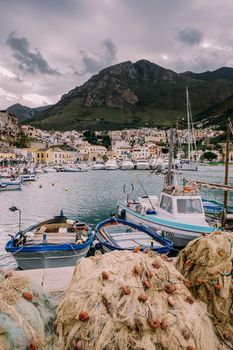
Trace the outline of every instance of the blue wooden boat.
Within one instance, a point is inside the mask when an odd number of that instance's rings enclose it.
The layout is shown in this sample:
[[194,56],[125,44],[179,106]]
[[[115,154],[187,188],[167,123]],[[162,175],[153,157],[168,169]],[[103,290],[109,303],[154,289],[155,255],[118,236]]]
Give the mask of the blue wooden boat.
[[[211,200],[207,199],[203,198],[205,199],[202,199],[203,205],[204,210],[207,215],[209,214],[212,215],[217,216],[222,212],[223,208],[224,208],[223,203],[219,202],[215,200]],[[227,212],[231,214],[233,213],[233,206],[228,206],[227,208]]]
[[99,223],[96,227],[95,233],[98,240],[101,244],[103,250],[107,252],[115,250],[132,250],[139,245],[142,251],[148,248],[158,253],[169,253],[174,244],[171,241],[158,235],[150,229],[132,222],[120,219],[113,218],[109,218]]
[[71,266],[75,265],[77,261],[83,257],[86,257],[93,239],[93,236],[89,227],[83,222],[65,216],[61,210],[61,214],[53,218],[31,226],[24,230],[19,232],[8,241],[5,247],[6,251],[12,254],[20,269],[25,269],[52,268],[57,267]]

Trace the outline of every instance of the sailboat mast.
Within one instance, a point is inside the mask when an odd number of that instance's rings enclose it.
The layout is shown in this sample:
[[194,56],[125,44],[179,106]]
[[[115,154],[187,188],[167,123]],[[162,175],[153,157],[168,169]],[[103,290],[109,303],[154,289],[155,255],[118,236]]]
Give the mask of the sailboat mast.
[[189,100],[188,87],[186,87],[186,101],[187,115],[188,137],[188,158],[190,162],[191,157],[190,159],[191,151],[191,142],[190,135],[191,137],[190,131],[191,133],[190,122],[190,115],[189,104]]
[[165,186],[171,186],[173,182],[173,174],[172,170],[173,160],[173,144],[174,132],[173,128],[170,129],[170,133],[169,152],[169,160],[168,169],[167,173],[165,177]]

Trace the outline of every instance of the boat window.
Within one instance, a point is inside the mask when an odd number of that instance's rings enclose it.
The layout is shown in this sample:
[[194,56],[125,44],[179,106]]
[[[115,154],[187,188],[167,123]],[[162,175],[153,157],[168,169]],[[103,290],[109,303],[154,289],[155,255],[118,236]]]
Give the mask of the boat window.
[[202,208],[200,199],[195,199],[189,198],[191,199],[177,199],[177,209],[178,213],[202,213]]
[[164,209],[165,210],[170,213],[172,213],[172,199],[169,197],[162,195],[162,198],[160,204],[160,208]]

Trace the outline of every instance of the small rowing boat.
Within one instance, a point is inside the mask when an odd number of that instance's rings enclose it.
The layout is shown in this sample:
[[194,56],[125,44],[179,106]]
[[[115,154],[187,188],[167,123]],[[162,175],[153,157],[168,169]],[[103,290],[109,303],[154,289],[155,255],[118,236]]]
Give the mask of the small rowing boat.
[[20,231],[7,242],[5,247],[6,251],[12,254],[21,269],[29,269],[50,268],[57,267],[74,266],[79,259],[86,257],[93,239],[93,236],[89,227],[84,223],[78,220],[74,220],[65,216],[61,210],[60,215],[53,217],[53,218],[31,226],[24,230]]
[[125,220],[113,218],[108,219],[103,221],[98,224],[95,231],[96,237],[101,244],[104,251],[107,252],[115,250],[132,250],[136,247],[140,246],[140,250],[144,251],[144,250],[149,248],[151,250],[159,253],[163,253],[168,254],[172,247],[173,247],[173,243],[169,240],[165,238],[161,237],[151,230],[145,227]]

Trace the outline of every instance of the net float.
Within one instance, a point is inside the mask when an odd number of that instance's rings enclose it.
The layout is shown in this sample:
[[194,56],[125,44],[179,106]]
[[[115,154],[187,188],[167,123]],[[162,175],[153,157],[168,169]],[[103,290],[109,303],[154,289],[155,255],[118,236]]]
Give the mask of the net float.
[[27,291],[23,291],[22,294],[22,295],[26,300],[31,301],[33,297],[31,293]]
[[159,320],[151,317],[150,316],[147,320],[148,324],[149,324],[150,328],[155,329],[159,328],[160,324]]
[[148,298],[147,295],[143,294],[141,294],[138,296],[138,300],[141,302],[146,302]]
[[138,253],[140,251],[141,247],[140,246],[136,246],[135,248],[134,246],[133,253]]
[[174,299],[173,299],[170,295],[167,299],[168,304],[173,307],[175,304],[176,303]]
[[157,259],[152,262],[152,266],[157,269],[159,269],[161,266],[161,262]]
[[166,330],[168,327],[168,322],[165,318],[160,324],[160,326],[162,330]]
[[135,265],[133,269],[134,274],[139,275],[140,275],[141,271],[141,269],[139,265]]
[[104,271],[102,273],[102,278],[106,280],[110,277],[109,276],[108,272]]
[[79,320],[83,322],[85,322],[89,320],[89,316],[87,312],[85,311],[81,311],[79,315]]
[[147,280],[145,280],[144,279],[143,284],[146,289],[150,289],[152,287],[151,283]]
[[132,294],[131,293],[130,287],[127,285],[126,286],[122,286],[122,290],[123,294],[128,295]]
[[165,291],[169,294],[173,294],[176,290],[177,288],[175,284],[171,284],[169,283],[165,285]]

